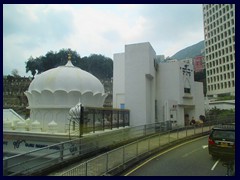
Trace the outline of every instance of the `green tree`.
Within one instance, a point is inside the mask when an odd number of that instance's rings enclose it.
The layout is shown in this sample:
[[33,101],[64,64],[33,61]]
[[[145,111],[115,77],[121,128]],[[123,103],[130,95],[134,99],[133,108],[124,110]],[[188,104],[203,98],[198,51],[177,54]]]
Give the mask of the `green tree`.
[[70,52],[71,56],[71,61],[73,65],[78,67],[92,74],[98,78],[101,79],[108,79],[112,78],[113,74],[113,60],[102,55],[95,54],[91,54],[89,57],[85,57],[81,58],[79,54],[75,51],[73,51],[70,49],[62,49],[58,52],[49,51],[45,56],[36,57],[35,59],[31,56],[26,63],[26,72],[31,71],[31,72],[33,76],[34,77],[36,73],[39,74],[47,70],[66,64],[68,60],[68,55]]
[[11,73],[14,77],[20,77],[19,74],[18,70],[17,69],[13,69]]
[[30,70],[33,77],[34,77],[36,73],[37,68],[37,64],[35,59],[31,56],[25,64],[26,64],[26,72],[27,74]]

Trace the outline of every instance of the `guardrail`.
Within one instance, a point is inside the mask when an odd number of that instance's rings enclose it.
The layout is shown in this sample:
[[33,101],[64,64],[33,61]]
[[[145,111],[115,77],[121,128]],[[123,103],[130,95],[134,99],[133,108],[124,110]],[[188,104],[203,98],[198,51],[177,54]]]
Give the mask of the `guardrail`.
[[78,138],[64,142],[51,145],[33,150],[26,153],[3,158],[3,176],[29,175],[43,171],[57,164],[63,163],[78,158],[84,158],[87,154],[92,153],[99,153],[99,150],[106,148],[110,146],[114,146],[120,143],[128,142],[137,138],[140,138],[145,136],[151,134],[158,132],[163,132],[169,130],[170,126],[170,122],[166,122],[160,123],[149,124],[142,126],[118,128],[111,131],[110,130],[100,131],[101,133],[97,133]]
[[196,126],[188,126],[181,128],[177,128],[173,130],[169,130],[166,132],[161,132],[150,136],[145,138],[140,139],[136,141],[113,150],[98,156],[79,165],[58,175],[65,176],[95,176],[110,175],[111,173],[115,174],[113,170],[121,171],[125,169],[132,164],[134,160],[138,160],[145,155],[158,150],[163,146],[181,139],[192,136],[198,134],[202,134],[206,133],[210,131],[213,125],[221,123],[228,123],[233,121],[222,120],[221,122],[217,121],[210,122]]
[[[98,152],[101,149],[119,144],[128,142],[137,138],[138,140],[132,143],[99,156],[82,164],[75,168],[63,173],[64,176],[70,175],[85,176],[102,175],[117,167],[125,164],[132,159],[137,157],[144,153],[146,153],[158,148],[163,145],[188,136],[198,133],[202,133],[204,129],[208,131],[213,124],[216,124],[220,122],[213,121],[209,124],[205,124],[201,127],[182,127],[171,130],[171,123],[169,122],[149,124],[142,126],[133,127],[131,128],[127,127],[113,131],[106,132],[60,143],[41,148],[22,154],[3,158],[3,176],[30,175],[47,169],[57,164],[64,163],[77,158],[82,157],[90,153]],[[203,128],[200,132],[199,128]],[[96,162],[101,162],[100,165]]]

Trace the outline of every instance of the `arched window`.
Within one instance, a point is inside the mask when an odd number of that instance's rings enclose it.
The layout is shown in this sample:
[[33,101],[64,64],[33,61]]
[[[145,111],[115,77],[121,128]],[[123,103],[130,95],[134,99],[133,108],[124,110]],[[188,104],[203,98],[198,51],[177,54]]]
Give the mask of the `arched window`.
[[191,87],[190,82],[188,78],[186,78],[184,82],[184,93],[191,93]]

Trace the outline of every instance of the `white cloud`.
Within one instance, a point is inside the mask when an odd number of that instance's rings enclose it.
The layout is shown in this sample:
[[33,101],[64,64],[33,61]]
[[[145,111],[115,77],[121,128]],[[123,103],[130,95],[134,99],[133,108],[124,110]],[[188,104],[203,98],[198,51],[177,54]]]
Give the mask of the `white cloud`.
[[82,56],[87,56],[93,53],[105,55],[112,58],[114,53],[123,52],[125,44],[145,42],[150,42],[155,50],[157,54],[163,54],[166,56],[170,56],[185,47],[196,43],[203,40],[203,27],[201,5],[140,5],[136,4],[108,5],[85,5],[87,4],[73,5],[64,4],[59,5],[53,4],[47,5],[3,5],[3,42],[4,54],[3,58],[4,74],[10,74],[13,69],[18,69],[21,75],[25,75],[25,63],[30,56],[37,57],[41,55],[45,55],[49,50],[58,51],[63,48],[70,48],[77,51]]

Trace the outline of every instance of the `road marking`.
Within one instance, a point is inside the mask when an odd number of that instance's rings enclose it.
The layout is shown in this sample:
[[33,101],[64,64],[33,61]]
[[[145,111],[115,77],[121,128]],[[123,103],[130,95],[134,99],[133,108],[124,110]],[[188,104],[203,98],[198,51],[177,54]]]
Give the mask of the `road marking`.
[[207,136],[203,136],[198,138],[197,138],[190,141],[185,142],[181,144],[175,146],[167,150],[160,153],[149,159],[145,161],[141,164],[135,168],[124,175],[125,176],[127,176],[135,171],[144,165],[157,157],[162,155],[168,152],[178,148],[184,145],[198,140],[206,137]]
[[211,169],[213,171],[219,162],[220,160],[219,158],[215,163]]
[[208,145],[203,145],[202,147],[203,149],[208,148]]
[[193,150],[187,153],[182,156],[184,158],[196,152],[197,151],[201,150],[200,149],[196,149],[194,150]]

